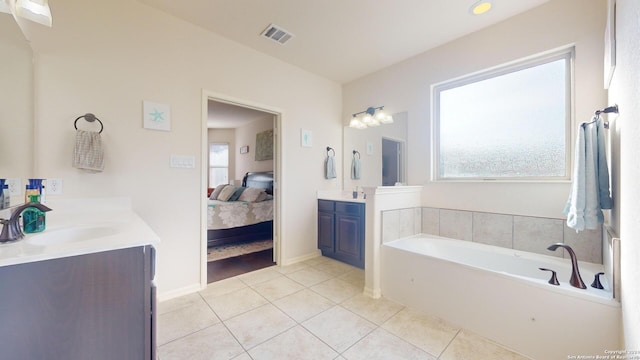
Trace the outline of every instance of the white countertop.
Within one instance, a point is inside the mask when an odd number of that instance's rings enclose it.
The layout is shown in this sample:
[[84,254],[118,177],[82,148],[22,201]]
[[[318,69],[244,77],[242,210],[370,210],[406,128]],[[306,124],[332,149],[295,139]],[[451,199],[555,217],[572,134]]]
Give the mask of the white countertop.
[[[27,234],[20,240],[8,243],[0,243],[0,267],[5,266],[51,259],[146,245],[156,245],[161,241],[155,233],[131,208],[130,200],[126,198],[111,198],[107,199],[85,199],[48,201],[45,205],[53,210],[46,213],[46,230],[40,233]],[[67,241],[75,236],[77,240]]]
[[317,191],[317,198],[319,199],[326,200],[339,201],[352,202],[365,203],[366,201],[362,192],[360,191],[357,198],[353,198],[353,191],[335,191],[327,190],[325,191]]

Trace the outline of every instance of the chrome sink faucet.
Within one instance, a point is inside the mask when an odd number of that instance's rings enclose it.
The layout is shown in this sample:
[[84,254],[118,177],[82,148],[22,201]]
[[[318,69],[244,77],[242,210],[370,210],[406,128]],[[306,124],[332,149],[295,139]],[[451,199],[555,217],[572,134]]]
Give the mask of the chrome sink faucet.
[[562,243],[557,243],[546,248],[551,251],[555,251],[559,247],[566,249],[569,254],[572,264],[572,272],[570,280],[570,285],[571,285],[577,288],[583,289],[587,288],[582,279],[579,272],[577,256],[571,247]]
[[36,208],[44,212],[51,211],[52,209],[40,203],[27,203],[22,205],[15,208],[14,209],[9,219],[9,220],[4,219],[0,219],[0,223],[3,225],[2,230],[0,234],[0,243],[14,241],[23,238],[24,234],[21,229],[18,221],[23,211],[29,208]]

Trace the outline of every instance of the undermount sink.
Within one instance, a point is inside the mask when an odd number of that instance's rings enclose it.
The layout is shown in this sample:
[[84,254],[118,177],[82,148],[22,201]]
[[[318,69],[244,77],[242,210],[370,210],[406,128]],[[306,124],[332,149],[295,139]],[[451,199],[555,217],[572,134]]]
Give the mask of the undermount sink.
[[33,235],[27,235],[25,241],[33,245],[44,246],[77,242],[108,236],[114,235],[118,232],[116,228],[107,226],[92,226],[90,227],[78,227],[46,230],[41,233]]

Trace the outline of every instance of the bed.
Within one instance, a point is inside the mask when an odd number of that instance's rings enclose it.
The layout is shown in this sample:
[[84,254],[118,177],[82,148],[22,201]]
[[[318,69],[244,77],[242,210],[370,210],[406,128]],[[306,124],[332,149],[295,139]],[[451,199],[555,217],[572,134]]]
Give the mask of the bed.
[[[224,193],[216,194],[215,189],[212,194],[216,199],[209,199],[207,210],[207,231],[208,247],[260,240],[272,239],[273,229],[273,172],[250,172],[244,175],[242,183],[243,192],[235,202],[233,196],[227,200]],[[260,193],[257,199],[252,198],[254,193]],[[218,195],[226,201],[223,201],[217,198]],[[246,201],[250,200],[261,200],[259,201]]]

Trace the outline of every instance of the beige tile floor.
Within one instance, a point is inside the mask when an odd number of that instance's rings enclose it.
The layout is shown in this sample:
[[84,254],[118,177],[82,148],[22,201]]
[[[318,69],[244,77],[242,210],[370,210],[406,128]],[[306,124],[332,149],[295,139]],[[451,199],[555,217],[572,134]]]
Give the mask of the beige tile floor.
[[210,284],[204,291],[163,302],[158,305],[158,355],[161,360],[183,359],[297,359],[364,359],[368,360],[413,359],[526,359],[475,334],[383,298],[375,300],[362,295],[364,271],[325,257],[318,257],[305,262],[285,267],[274,266]]

